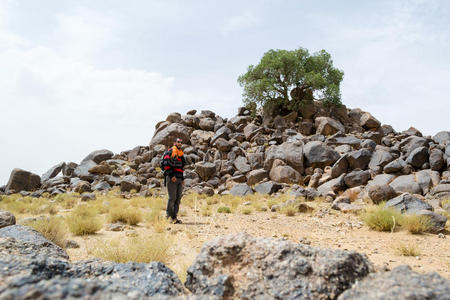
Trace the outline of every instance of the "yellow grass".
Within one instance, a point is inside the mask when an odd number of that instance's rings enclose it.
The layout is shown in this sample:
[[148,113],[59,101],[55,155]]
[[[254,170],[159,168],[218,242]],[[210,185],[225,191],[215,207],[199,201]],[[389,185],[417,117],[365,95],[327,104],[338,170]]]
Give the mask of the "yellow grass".
[[170,257],[168,253],[169,248],[172,243],[169,237],[163,234],[155,234],[150,236],[126,238],[127,239],[119,238],[107,241],[102,240],[93,245],[88,249],[88,253],[97,257],[110,261],[119,262],[117,263],[135,262],[148,263],[154,261],[158,261],[166,264],[169,261]]
[[401,243],[397,243],[394,247],[394,249],[397,255],[406,256],[419,256],[422,254],[417,246],[418,245],[411,244],[413,243],[405,244]]
[[401,227],[406,230],[413,234],[419,234],[427,231],[431,228],[432,224],[430,218],[426,216],[416,215],[417,214],[412,214],[410,215],[406,215],[401,218],[400,223]]
[[143,218],[142,215],[141,211],[139,209],[130,207],[126,208],[122,206],[116,206],[110,208],[108,217],[108,221],[112,223],[119,222],[127,223],[129,225],[136,225],[141,222]]
[[102,223],[98,216],[96,211],[92,210],[89,206],[85,205],[80,205],[73,210],[66,219],[67,224],[70,232],[75,235],[87,235],[92,234],[100,230],[102,226]]
[[252,208],[246,207],[247,208],[243,208],[241,212],[243,212],[241,213],[245,215],[249,215],[253,212]]
[[398,211],[392,208],[388,208],[384,207],[384,203],[368,208],[365,213],[362,214],[362,220],[372,229],[378,231],[393,231],[400,221],[402,216]]
[[44,218],[29,222],[27,226],[31,227],[40,232],[43,236],[57,245],[61,247],[65,247],[65,244],[67,235],[67,231],[66,226],[62,218],[58,217],[52,217],[48,218]]

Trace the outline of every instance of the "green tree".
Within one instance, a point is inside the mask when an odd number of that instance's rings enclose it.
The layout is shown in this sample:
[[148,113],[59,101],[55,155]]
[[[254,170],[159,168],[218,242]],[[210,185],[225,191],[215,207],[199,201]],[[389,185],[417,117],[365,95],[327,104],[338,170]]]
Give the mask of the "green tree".
[[326,104],[341,105],[340,84],[344,75],[343,71],[333,67],[333,62],[329,53],[324,50],[318,52],[311,55],[307,49],[301,48],[292,51],[284,50],[270,50],[264,54],[258,65],[249,65],[247,72],[238,78],[238,82],[244,89],[243,95],[244,104],[251,106],[256,104],[262,106],[273,104],[281,105],[289,110],[293,110],[297,109],[302,100],[312,100],[314,99],[322,101]]

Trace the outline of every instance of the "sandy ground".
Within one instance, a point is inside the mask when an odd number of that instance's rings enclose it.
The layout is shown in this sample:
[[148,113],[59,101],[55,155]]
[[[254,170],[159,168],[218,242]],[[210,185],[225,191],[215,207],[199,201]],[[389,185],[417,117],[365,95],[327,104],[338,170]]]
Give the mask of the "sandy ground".
[[[408,264],[416,271],[421,273],[435,271],[445,278],[450,279],[450,236],[447,231],[445,238],[440,238],[435,234],[426,234],[414,235],[402,230],[391,233],[373,231],[363,224],[358,216],[353,214],[347,214],[327,209],[330,205],[326,203],[308,203],[316,209],[311,213],[298,213],[294,216],[289,217],[278,212],[258,212],[254,211],[248,215],[237,212],[230,214],[215,213],[217,205],[213,206],[213,216],[205,217],[200,213],[200,207],[187,207],[182,205],[183,214],[180,218],[184,224],[170,224],[166,226],[166,233],[173,238],[173,245],[170,250],[171,259],[167,263],[181,278],[187,268],[193,261],[200,250],[203,243],[217,236],[231,233],[244,232],[257,236],[285,238],[294,242],[306,242],[313,246],[356,251],[367,255],[377,270],[390,269],[401,264]],[[99,233],[85,237],[69,237],[81,244],[79,249],[66,249],[72,261],[93,258],[88,250],[91,244],[103,241],[107,242],[114,238],[126,239],[126,231],[113,232],[102,229]],[[420,255],[416,257],[401,256],[396,252],[395,247],[400,244],[413,244],[420,250]],[[149,224],[141,224],[128,228],[136,231],[139,236],[151,236],[155,232]]]

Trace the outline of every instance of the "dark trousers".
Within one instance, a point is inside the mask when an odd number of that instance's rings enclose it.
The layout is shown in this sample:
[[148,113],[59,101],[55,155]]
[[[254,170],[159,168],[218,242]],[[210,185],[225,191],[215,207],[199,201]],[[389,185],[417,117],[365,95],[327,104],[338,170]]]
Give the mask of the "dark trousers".
[[177,177],[176,182],[172,182],[171,178],[167,176],[166,180],[167,184],[168,196],[168,200],[166,212],[166,215],[174,219],[176,218],[179,210],[179,207],[182,195],[182,179],[178,178]]

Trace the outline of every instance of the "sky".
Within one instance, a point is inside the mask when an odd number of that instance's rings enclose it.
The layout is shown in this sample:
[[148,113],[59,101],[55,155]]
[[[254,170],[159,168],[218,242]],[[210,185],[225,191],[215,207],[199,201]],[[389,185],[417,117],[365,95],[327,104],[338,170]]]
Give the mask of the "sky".
[[6,184],[12,168],[21,168],[40,175],[61,161],[79,162],[93,150],[108,149],[116,153],[141,145],[148,145],[153,135],[155,124],[172,112],[186,113],[190,109],[209,109],[224,117],[233,117],[242,103],[242,89],[237,82],[237,77],[245,72],[249,64],[256,64],[268,49],[288,49],[307,48],[311,53],[324,49],[331,54],[335,66],[345,72],[341,86],[342,102],[349,108],[357,107],[370,112],[383,123],[392,125],[398,132],[414,126],[427,136],[450,128],[450,2],[444,0],[408,1],[345,1],[257,0],[253,1],[91,0],[46,0],[38,1],[0,0],[0,185]]

